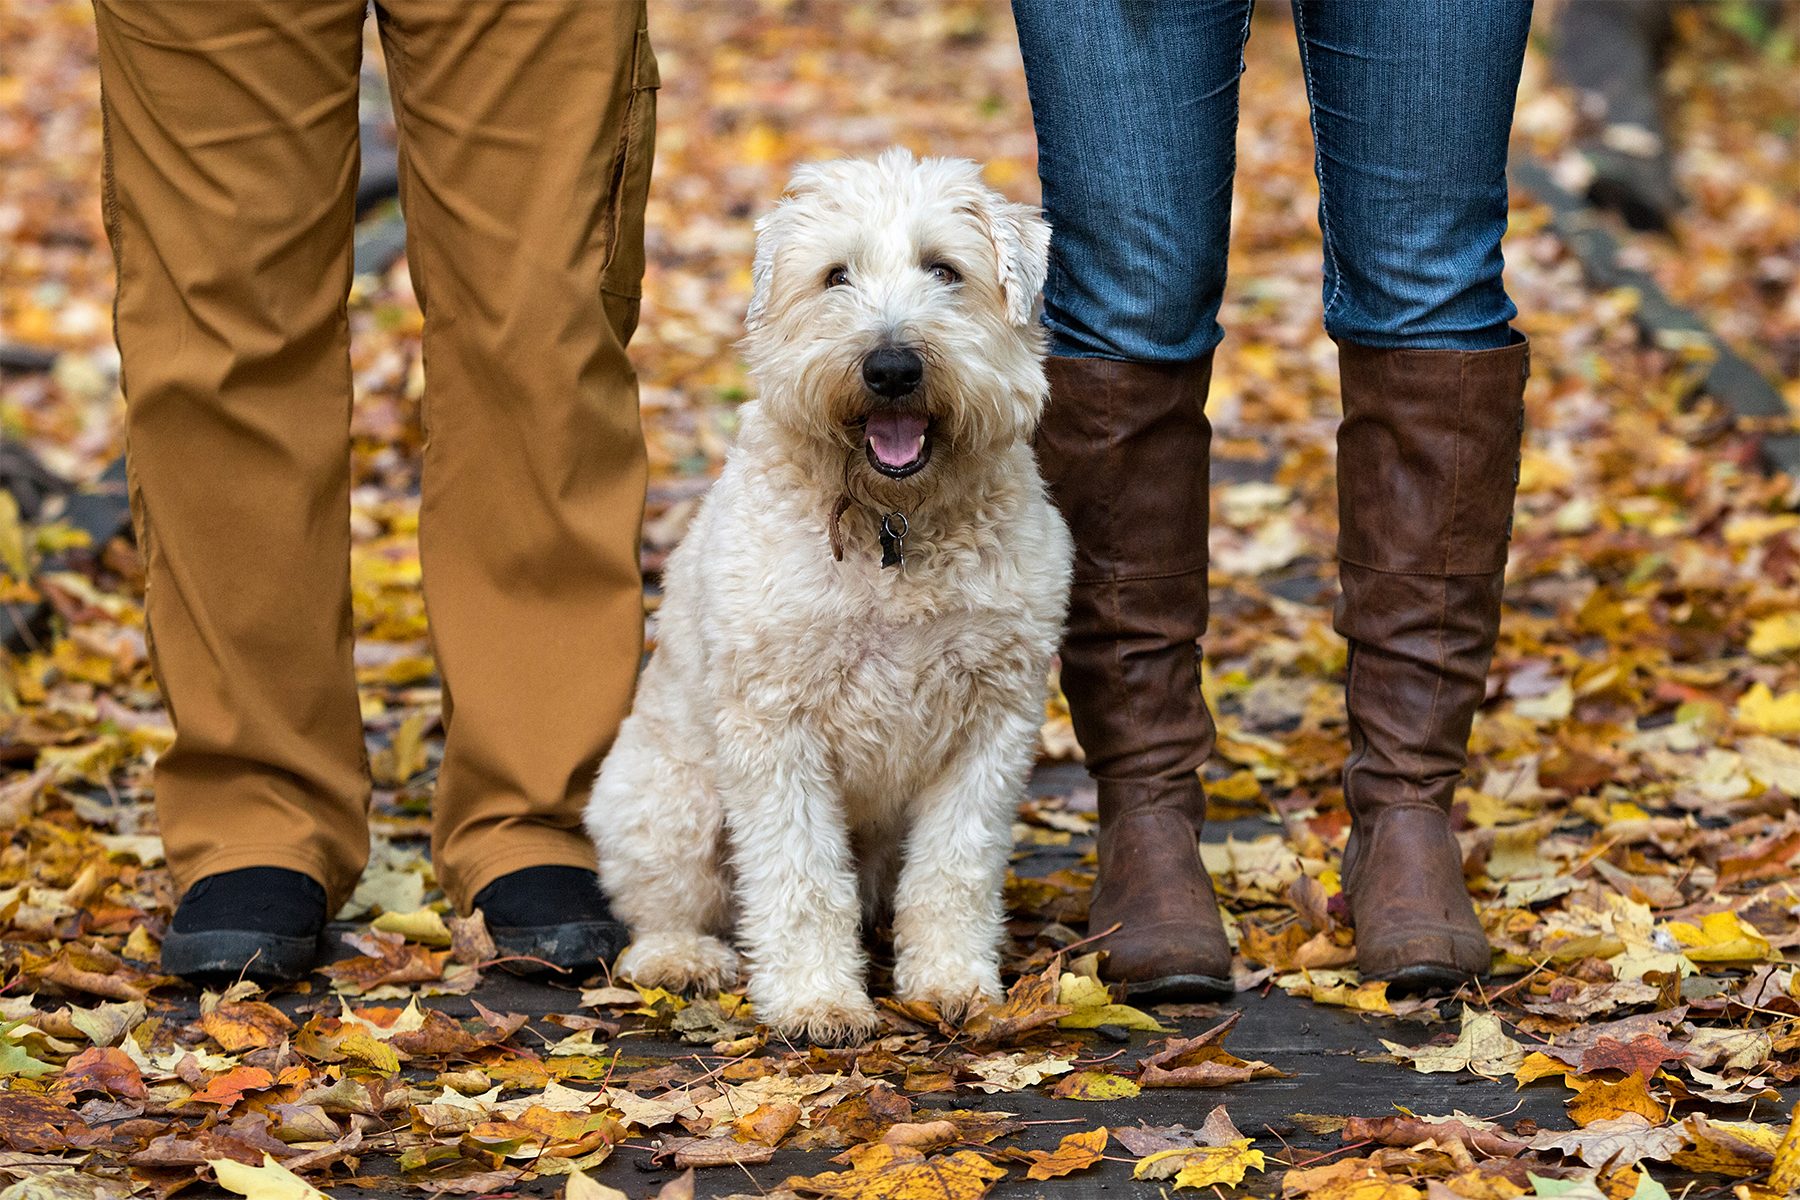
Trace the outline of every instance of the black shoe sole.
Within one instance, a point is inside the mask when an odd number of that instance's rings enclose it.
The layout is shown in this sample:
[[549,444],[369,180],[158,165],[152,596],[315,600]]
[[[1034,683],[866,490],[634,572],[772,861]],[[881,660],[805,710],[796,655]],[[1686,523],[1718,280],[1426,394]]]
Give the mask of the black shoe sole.
[[1387,983],[1389,996],[1411,996],[1425,994],[1451,994],[1467,984],[1482,982],[1486,976],[1440,964],[1415,964],[1381,975],[1365,976],[1366,981]]
[[209,930],[186,933],[171,930],[165,937],[160,954],[163,971],[201,984],[244,977],[264,984],[293,982],[307,974],[318,959],[319,937],[295,936],[239,930]]
[[1215,976],[1196,974],[1174,974],[1140,981],[1127,981],[1123,984],[1126,1000],[1155,1003],[1206,1001],[1230,999],[1237,991],[1231,980]]
[[581,921],[548,926],[490,927],[489,932],[502,957],[536,961],[505,962],[499,965],[516,974],[533,975],[549,973],[595,971],[607,966],[623,951],[629,940],[629,932],[617,921]]

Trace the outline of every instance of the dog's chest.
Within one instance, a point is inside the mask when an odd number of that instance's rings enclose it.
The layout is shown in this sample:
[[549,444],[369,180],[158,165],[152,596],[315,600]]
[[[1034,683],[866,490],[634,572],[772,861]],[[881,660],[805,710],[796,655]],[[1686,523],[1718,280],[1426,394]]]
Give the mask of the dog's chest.
[[991,734],[989,716],[1019,706],[1021,690],[1041,689],[1042,635],[1021,608],[969,604],[967,597],[910,604],[904,599],[839,596],[836,603],[821,603],[799,619],[798,661],[808,664],[794,699],[818,732],[823,733],[848,788],[868,783],[896,784],[918,772],[935,769],[973,738]]

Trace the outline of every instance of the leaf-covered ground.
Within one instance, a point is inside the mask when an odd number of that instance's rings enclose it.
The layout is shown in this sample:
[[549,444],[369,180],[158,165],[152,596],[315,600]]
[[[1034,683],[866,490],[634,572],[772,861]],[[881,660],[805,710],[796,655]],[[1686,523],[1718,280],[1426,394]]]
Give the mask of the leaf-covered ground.
[[[877,1042],[831,1052],[771,1043],[739,996],[676,998],[601,978],[522,983],[496,970],[481,925],[446,912],[422,852],[440,714],[417,585],[418,322],[402,267],[357,283],[356,659],[377,785],[375,862],[340,924],[340,962],[295,990],[199,996],[156,971],[172,900],[148,801],[148,765],[170,734],[145,662],[136,552],[124,541],[88,546],[52,504],[30,521],[0,496],[0,598],[15,611],[49,599],[57,620],[0,678],[0,1199],[231,1190],[255,1196],[517,1192],[595,1197],[734,1193],[929,1198],[1208,1189],[1399,1200],[1456,1195],[1660,1196],[1664,1186],[1761,1198],[1800,1190],[1800,1138],[1788,1120],[1800,1070],[1800,892],[1800,498],[1792,481],[1759,475],[1753,437],[1695,389],[1706,363],[1639,336],[1630,295],[1593,293],[1529,196],[1515,197],[1509,279],[1536,349],[1506,623],[1457,816],[1469,876],[1500,957],[1490,983],[1439,1004],[1394,1000],[1357,978],[1335,872],[1347,822],[1335,781],[1344,753],[1340,641],[1330,632],[1334,349],[1320,332],[1311,148],[1292,34],[1278,10],[1259,17],[1249,48],[1226,342],[1215,375],[1215,614],[1207,667],[1222,731],[1207,852],[1231,916],[1242,995],[1232,1005],[1132,1010],[1106,994],[1080,950],[1093,800],[1054,705],[1045,726],[1045,764],[1020,815],[1007,1001],[956,1029],[895,1005]],[[717,4],[664,0],[653,14],[665,81],[644,322],[636,343],[655,473],[644,557],[658,566],[720,461],[746,384],[732,347],[747,291],[751,222],[798,160],[905,145],[985,160],[993,183],[1023,200],[1036,195],[1029,110],[1004,5]],[[88,6],[62,0],[11,0],[0,15],[0,315],[5,341],[58,352],[53,369],[0,379],[3,428],[61,475],[92,482],[119,450],[107,254],[98,209],[99,125]],[[1629,250],[1768,371],[1792,373],[1800,308],[1792,37],[1754,44],[1695,14],[1670,79],[1682,182],[1696,200],[1671,243],[1632,241]],[[1520,144],[1552,157],[1573,122],[1535,51],[1521,102]]]

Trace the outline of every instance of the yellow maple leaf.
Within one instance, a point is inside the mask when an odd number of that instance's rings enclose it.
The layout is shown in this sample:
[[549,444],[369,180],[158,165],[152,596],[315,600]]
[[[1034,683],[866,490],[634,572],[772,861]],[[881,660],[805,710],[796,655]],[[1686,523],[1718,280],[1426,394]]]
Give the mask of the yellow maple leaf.
[[1087,1101],[1102,1101],[1135,1097],[1141,1093],[1141,1085],[1132,1079],[1095,1070],[1083,1070],[1066,1076],[1055,1088],[1053,1094],[1060,1098]]
[[858,1146],[847,1152],[853,1164],[852,1170],[786,1179],[783,1186],[793,1191],[852,1200],[979,1200],[1007,1171],[972,1151],[928,1157],[910,1148],[875,1143]]
[[1698,925],[1683,921],[1670,922],[1664,928],[1683,948],[1683,954],[1693,962],[1752,962],[1769,961],[1774,954],[1771,944],[1759,931],[1729,909],[1705,915]]
[[408,940],[435,947],[449,947],[452,943],[452,936],[441,915],[430,908],[422,908],[412,912],[384,912],[372,922],[374,928],[381,931],[399,933]]
[[1753,621],[1748,642],[1749,652],[1757,657],[1776,658],[1786,656],[1800,649],[1800,612],[1785,612]]
[[253,1167],[229,1159],[207,1160],[220,1185],[228,1190],[253,1200],[330,1200],[325,1195],[285,1168],[265,1152],[262,1167]]
[[1800,736],[1800,690],[1791,690],[1776,696],[1765,683],[1758,682],[1740,697],[1735,710],[1735,716],[1739,724],[1762,733],[1778,737]]
[[1222,1146],[1171,1152],[1185,1155],[1182,1166],[1172,1179],[1174,1188],[1203,1188],[1218,1185],[1236,1186],[1241,1183],[1249,1170],[1263,1172],[1265,1163],[1263,1152],[1251,1148],[1252,1139],[1242,1137]]
[[1354,985],[1340,979],[1332,983],[1308,978],[1309,991],[1297,994],[1308,994],[1315,1003],[1342,1006],[1358,1011],[1392,1015],[1393,1009],[1387,997],[1387,983],[1383,981],[1371,981]]
[[1571,1080],[1580,1091],[1568,1101],[1568,1113],[1577,1125],[1585,1127],[1599,1121],[1616,1119],[1626,1113],[1637,1113],[1653,1124],[1660,1124],[1668,1115],[1665,1107],[1650,1096],[1642,1076],[1632,1074],[1617,1082],[1597,1081],[1585,1084]]
[[1514,1073],[1515,1080],[1520,1086],[1555,1075],[1563,1075],[1566,1081],[1572,1070],[1569,1066],[1539,1051],[1534,1051],[1527,1056]]
[[1685,1127],[1694,1144],[1693,1149],[1678,1152],[1671,1157],[1672,1165],[1685,1170],[1742,1177],[1756,1175],[1771,1170],[1775,1154],[1786,1137],[1781,1127],[1752,1122],[1712,1121],[1697,1113],[1686,1120]]
[[389,1075],[398,1073],[400,1065],[398,1055],[394,1048],[363,1030],[356,1030],[338,1041],[337,1049],[347,1056]]
[[1130,1006],[1113,1002],[1107,986],[1094,977],[1066,972],[1061,977],[1057,1002],[1075,1010],[1057,1021],[1058,1027],[1081,1029],[1106,1025],[1149,1032],[1171,1032],[1151,1015]]

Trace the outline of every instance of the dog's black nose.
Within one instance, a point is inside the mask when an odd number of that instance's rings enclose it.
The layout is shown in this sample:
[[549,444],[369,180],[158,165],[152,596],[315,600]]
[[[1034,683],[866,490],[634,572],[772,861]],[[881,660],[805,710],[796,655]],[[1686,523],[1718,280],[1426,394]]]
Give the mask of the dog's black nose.
[[903,398],[917,390],[922,380],[924,365],[922,356],[914,350],[896,347],[884,347],[869,354],[862,362],[862,373],[865,383],[871,391],[880,396],[891,399]]

